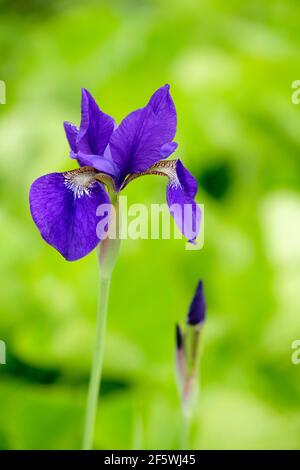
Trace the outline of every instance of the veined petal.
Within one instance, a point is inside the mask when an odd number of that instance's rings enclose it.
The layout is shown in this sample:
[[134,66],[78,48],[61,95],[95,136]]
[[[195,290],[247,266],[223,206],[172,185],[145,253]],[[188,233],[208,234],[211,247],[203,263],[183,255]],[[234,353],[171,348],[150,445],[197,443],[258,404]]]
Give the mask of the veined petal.
[[196,196],[198,188],[197,181],[195,177],[185,168],[180,159],[178,159],[176,165],[176,171],[177,177],[184,192],[192,198]]
[[[182,164],[180,160],[177,160],[174,173],[169,177],[169,181],[167,187],[167,200],[170,212],[182,234],[187,238],[189,242],[194,243],[200,231],[201,215],[200,209],[194,198],[197,192],[197,183],[195,179]],[[165,164],[169,162],[161,162]]]
[[151,97],[148,104],[153,110],[156,116],[163,120],[167,120],[167,128],[170,133],[170,141],[171,141],[175,134],[177,121],[176,112],[175,106],[169,92],[170,86],[167,84],[157,89]]
[[81,116],[81,121],[78,139],[78,150],[84,153],[91,154],[102,155],[109,141],[109,139],[114,129],[114,121],[111,117],[100,110],[96,102],[90,93],[85,88],[82,91]]
[[[126,117],[112,135],[110,141],[110,148],[112,155],[114,161],[120,170],[120,180],[124,179],[127,174],[132,173],[143,172],[160,159],[170,155],[170,149],[174,150],[174,146],[170,146],[176,132],[176,112],[175,107],[169,92],[169,85],[165,85],[155,92],[146,106],[133,112]],[[166,144],[170,144],[168,148],[163,149]]]
[[81,123],[79,129],[71,123],[67,122],[64,123],[65,130],[71,149],[74,153],[73,156],[79,152],[91,155],[103,155],[104,151],[108,144],[111,135],[114,129],[115,123],[113,119],[108,115],[101,111],[93,97],[86,89],[82,89],[81,114]]
[[88,167],[63,173],[53,173],[38,178],[32,185],[30,191],[30,208],[33,219],[45,241],[54,247],[69,261],[73,261],[83,257],[95,248],[100,240],[96,232],[97,225],[100,219],[95,215],[99,204],[109,204],[109,198],[103,187],[95,178],[97,174],[93,169]]

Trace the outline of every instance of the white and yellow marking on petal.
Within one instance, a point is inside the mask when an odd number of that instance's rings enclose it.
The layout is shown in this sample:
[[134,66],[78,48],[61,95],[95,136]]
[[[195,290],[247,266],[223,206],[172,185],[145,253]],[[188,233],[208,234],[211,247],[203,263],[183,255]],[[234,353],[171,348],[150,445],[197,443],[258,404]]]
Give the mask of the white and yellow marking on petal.
[[75,199],[90,195],[90,189],[95,185],[96,181],[95,177],[97,173],[93,168],[89,167],[84,167],[79,169],[69,171],[64,174],[64,183],[67,188],[73,192]]
[[141,176],[152,175],[168,176],[168,183],[170,187],[176,188],[181,186],[177,175],[176,168],[178,160],[161,160],[154,164],[149,169],[145,171],[140,173],[130,174],[123,184],[121,189],[123,189],[128,183],[137,178]]

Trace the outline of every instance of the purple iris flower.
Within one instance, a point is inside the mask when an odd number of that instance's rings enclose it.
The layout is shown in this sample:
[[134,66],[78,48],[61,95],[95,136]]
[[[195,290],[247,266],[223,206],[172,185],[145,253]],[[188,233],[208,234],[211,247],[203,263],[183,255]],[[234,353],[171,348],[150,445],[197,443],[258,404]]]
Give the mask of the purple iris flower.
[[[179,159],[165,160],[176,150],[177,145],[174,141],[177,120],[175,107],[169,92],[169,85],[165,85],[154,93],[145,107],[132,112],[117,126],[113,118],[101,111],[88,90],[82,89],[81,118],[80,128],[68,122],[64,123],[66,135],[71,149],[70,156],[78,162],[80,168],[62,173],[52,173],[38,178],[32,185],[30,191],[30,205],[32,217],[45,241],[58,250],[67,260],[72,261],[83,257],[93,250],[105,235],[96,230],[99,222],[98,206],[111,203],[109,194],[118,194],[132,180],[143,175],[159,175],[168,177],[167,192],[167,201],[171,214],[182,233],[190,242],[194,242],[199,232],[201,215],[200,210],[194,199],[197,191],[197,182],[184,166]],[[186,216],[185,206],[190,209]]]

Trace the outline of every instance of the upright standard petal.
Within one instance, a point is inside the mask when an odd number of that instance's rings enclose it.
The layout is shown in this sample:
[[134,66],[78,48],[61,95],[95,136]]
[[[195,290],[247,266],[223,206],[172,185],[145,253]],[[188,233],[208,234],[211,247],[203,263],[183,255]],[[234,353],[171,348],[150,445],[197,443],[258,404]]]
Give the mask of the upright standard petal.
[[77,153],[78,149],[77,140],[79,131],[78,127],[73,124],[69,122],[65,121],[64,124],[65,133],[71,149],[73,152]]
[[82,258],[95,248],[99,241],[96,231],[99,218],[96,214],[97,209],[100,204],[109,204],[109,198],[102,186],[95,178],[96,172],[91,168],[83,168],[63,173],[53,173],[38,178],[32,185],[30,191],[30,208],[33,219],[45,241],[55,248],[69,261],[73,261]]
[[111,136],[110,143],[110,147],[113,159],[120,171],[119,180],[120,186],[127,174],[134,173],[143,172],[160,159],[168,156],[175,150],[176,146],[172,141],[176,132],[176,112],[174,104],[169,92],[169,85],[165,85],[154,93],[149,102],[144,108],[134,111],[125,118]]
[[109,141],[111,135],[114,129],[114,121],[111,117],[100,110],[96,102],[90,93],[85,88],[82,91],[81,116],[81,122],[78,137],[78,151],[88,154],[103,155],[105,149]]
[[111,135],[114,129],[115,123],[111,117],[100,110],[96,102],[92,96],[87,90],[83,89],[82,91],[81,112],[81,121],[80,128],[69,122],[65,122],[64,125],[65,132],[71,149],[71,158],[77,158],[77,153],[80,152],[90,155],[97,155],[102,156],[108,144]]

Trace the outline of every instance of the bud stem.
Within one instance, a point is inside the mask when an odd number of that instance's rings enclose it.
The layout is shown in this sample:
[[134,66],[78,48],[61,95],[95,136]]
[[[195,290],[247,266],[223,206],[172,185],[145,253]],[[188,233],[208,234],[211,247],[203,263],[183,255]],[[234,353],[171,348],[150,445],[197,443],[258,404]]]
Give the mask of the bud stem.
[[182,393],[181,408],[182,421],[181,428],[181,450],[190,450],[190,432],[193,422],[197,405],[198,390],[197,375],[192,375],[186,377],[185,383],[183,387]]
[[182,415],[181,434],[181,450],[189,450],[189,437],[190,431],[191,419],[190,415],[187,414],[183,412]]

